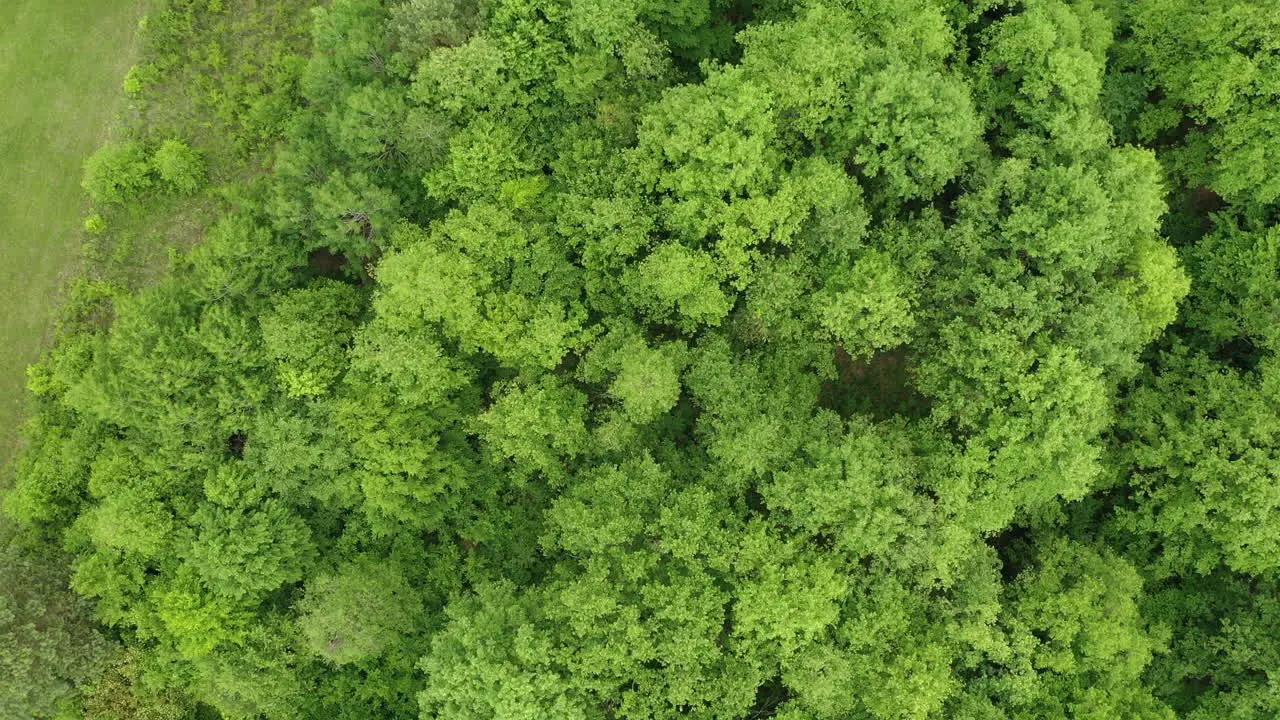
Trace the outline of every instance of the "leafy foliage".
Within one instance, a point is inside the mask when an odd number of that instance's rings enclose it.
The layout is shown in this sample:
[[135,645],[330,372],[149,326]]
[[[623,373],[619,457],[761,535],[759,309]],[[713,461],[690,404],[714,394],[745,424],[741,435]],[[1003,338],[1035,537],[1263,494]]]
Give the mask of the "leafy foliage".
[[64,560],[46,549],[28,546],[6,529],[0,551],[0,664],[7,679],[0,691],[0,718],[51,718],[65,711],[75,698],[77,689],[82,689],[97,680],[97,675],[113,651],[112,643],[93,625],[91,605],[68,588]]
[[118,204],[135,199],[153,185],[151,160],[142,145],[134,142],[105,145],[85,161],[82,185],[94,202],[105,204]]
[[[1276,196],[1266,175],[1277,30],[1268,6],[1248,0],[1189,2],[718,2],[336,0],[312,11],[310,57],[246,46],[237,70],[216,41],[198,58],[179,39],[226,36],[227,10],[216,0],[170,2],[152,41],[170,53],[132,71],[126,85],[144,98],[167,67],[214,71],[201,87],[240,82],[212,105],[249,153],[277,144],[267,172],[233,184],[209,155],[219,219],[149,287],[93,294],[102,322],[74,325],[30,376],[37,407],[9,514],[73,555],[73,582],[131,653],[86,698],[84,708],[197,708],[229,718],[368,717],[651,719],[1195,718],[1275,716],[1277,521]],[[136,199],[155,175],[179,192],[202,192],[201,150],[169,139],[151,156],[139,145],[110,145],[89,162],[86,186],[103,205]]]
[[162,143],[152,156],[152,164],[161,179],[180,193],[190,194],[201,188],[205,181],[205,167],[199,155],[181,141],[170,139]]

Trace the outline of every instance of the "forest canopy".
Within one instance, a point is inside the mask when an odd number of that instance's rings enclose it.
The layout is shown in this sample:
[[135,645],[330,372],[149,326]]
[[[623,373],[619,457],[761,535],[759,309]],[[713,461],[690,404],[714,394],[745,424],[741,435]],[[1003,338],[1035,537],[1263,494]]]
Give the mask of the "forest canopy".
[[[29,373],[33,407],[16,486],[4,503],[31,545],[68,558],[71,593],[49,589],[62,607],[91,602],[96,623],[27,624],[0,602],[1,666],[31,667],[30,646],[51,657],[121,651],[95,678],[79,662],[40,662],[38,680],[78,698],[58,707],[86,718],[441,718],[447,720],[1019,720],[1266,720],[1280,713],[1280,5],[1267,0],[341,0],[262,21],[299,32],[225,58],[199,44],[256,2],[169,0],[147,18],[148,53],[124,84],[144,100],[188,82],[240,171],[209,160],[213,145],[173,136],[163,102],[143,114],[155,131],[109,142],[83,167],[99,230],[135,205],[208,202],[215,209],[194,248],[171,251],[167,271],[145,284],[80,286],[54,348]],[[20,692],[0,708],[43,718],[55,712]]]

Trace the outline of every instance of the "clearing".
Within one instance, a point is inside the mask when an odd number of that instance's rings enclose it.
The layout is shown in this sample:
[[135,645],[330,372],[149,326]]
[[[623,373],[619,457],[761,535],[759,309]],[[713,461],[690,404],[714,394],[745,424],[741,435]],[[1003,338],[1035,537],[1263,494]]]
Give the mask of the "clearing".
[[49,338],[63,280],[76,268],[83,239],[81,225],[86,202],[79,186],[81,161],[101,143],[112,120],[125,102],[120,82],[134,60],[137,23],[148,3],[144,0],[3,0],[0,4],[0,96],[6,100],[0,108],[0,295],[4,306],[0,316],[0,478],[7,474],[7,465],[16,446],[16,430],[26,412],[25,367],[37,359]]

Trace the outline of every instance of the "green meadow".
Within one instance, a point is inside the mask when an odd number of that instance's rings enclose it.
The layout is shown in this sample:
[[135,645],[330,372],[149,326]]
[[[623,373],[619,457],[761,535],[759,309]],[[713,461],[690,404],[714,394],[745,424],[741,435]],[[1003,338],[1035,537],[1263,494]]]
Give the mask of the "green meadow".
[[0,11],[0,132],[0,295],[4,306],[0,318],[0,466],[8,465],[25,408],[25,367],[36,359],[49,339],[63,281],[76,266],[83,239],[81,225],[85,202],[79,185],[81,161],[102,141],[124,100],[119,82],[134,59],[136,26],[146,4],[141,0],[5,0]]

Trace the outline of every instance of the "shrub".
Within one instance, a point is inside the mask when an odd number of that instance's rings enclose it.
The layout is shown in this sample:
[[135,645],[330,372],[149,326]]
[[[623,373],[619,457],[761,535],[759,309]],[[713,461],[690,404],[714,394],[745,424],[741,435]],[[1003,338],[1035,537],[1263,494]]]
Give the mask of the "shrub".
[[137,197],[152,186],[151,165],[145,149],[141,144],[136,142],[116,143],[108,142],[86,160],[83,167],[82,186],[94,202],[107,205],[124,203]]
[[107,227],[107,223],[104,217],[98,213],[94,213],[85,218],[83,225],[84,230],[89,234],[95,236],[100,235],[106,231]]
[[124,92],[131,97],[137,97],[150,86],[160,81],[160,71],[153,63],[132,66],[124,78],[122,85]]

